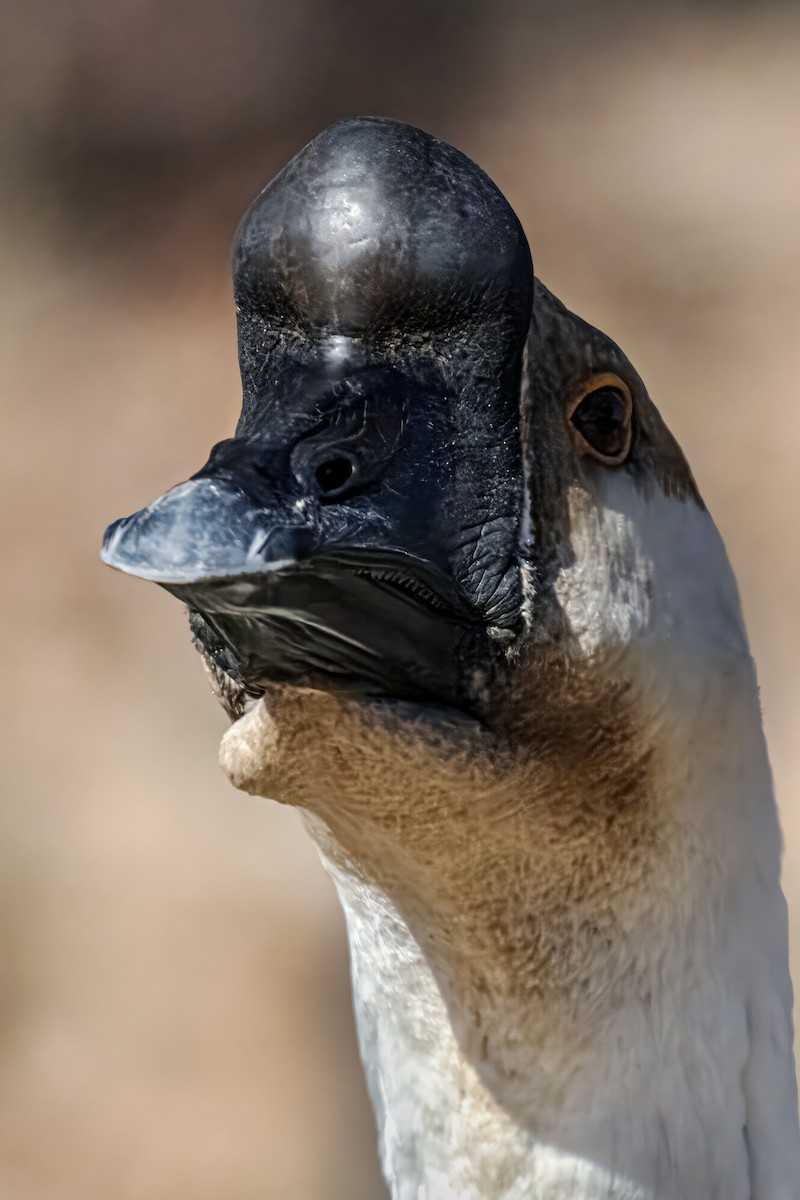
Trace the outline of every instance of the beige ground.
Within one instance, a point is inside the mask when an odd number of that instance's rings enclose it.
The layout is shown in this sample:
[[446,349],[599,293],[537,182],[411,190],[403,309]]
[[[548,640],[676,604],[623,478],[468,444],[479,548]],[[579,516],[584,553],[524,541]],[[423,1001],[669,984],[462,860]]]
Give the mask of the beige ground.
[[[216,747],[223,725],[188,640],[179,604],[155,588],[116,576],[96,561],[101,528],[199,467],[212,442],[230,433],[238,406],[233,319],[226,264],[230,227],[256,182],[329,116],[323,97],[286,132],[222,168],[209,162],[206,192],[159,209],[147,253],[63,224],[64,197],[22,170],[0,228],[4,370],[2,547],[4,788],[0,830],[0,1200],[368,1200],[382,1195],[351,1025],[342,924],[328,883],[292,814],[235,794],[216,771]],[[797,445],[800,440],[800,159],[798,152],[800,25],[789,8],[673,16],[570,49],[569,29],[555,32],[537,61],[537,30],[521,4],[480,48],[492,86],[455,115],[395,86],[391,111],[453,140],[488,168],[516,206],[530,236],[539,273],[564,301],[616,337],[632,357],[685,448],[737,567],[757,661],[787,844],[785,872],[800,974],[800,675]]]

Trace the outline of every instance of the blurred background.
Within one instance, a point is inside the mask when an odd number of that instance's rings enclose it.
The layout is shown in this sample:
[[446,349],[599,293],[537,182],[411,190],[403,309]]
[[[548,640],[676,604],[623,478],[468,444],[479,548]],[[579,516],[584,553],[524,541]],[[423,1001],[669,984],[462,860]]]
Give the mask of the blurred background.
[[622,343],[687,452],[737,568],[757,662],[786,838],[785,883],[794,920],[794,971],[800,974],[800,685],[798,501],[800,338],[800,5],[477,0],[224,0],[4,0],[0,9],[0,337],[3,351],[2,542],[4,788],[0,827],[0,1199],[29,1200],[377,1200],[383,1196],[352,1027],[343,926],[330,885],[294,814],[233,792],[215,766],[224,717],[209,693],[179,605],[157,588],[113,574],[96,559],[102,528],[200,467],[212,442],[230,434],[240,405],[227,254],[238,216],[261,185],[318,130],[339,117],[367,112],[408,120],[456,144],[490,172],[517,210],[529,235],[538,273],[564,302]]

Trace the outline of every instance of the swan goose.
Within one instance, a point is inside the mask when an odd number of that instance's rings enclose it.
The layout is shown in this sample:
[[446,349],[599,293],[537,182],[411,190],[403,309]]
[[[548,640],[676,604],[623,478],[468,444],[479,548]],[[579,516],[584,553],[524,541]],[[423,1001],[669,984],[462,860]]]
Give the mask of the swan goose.
[[234,257],[244,398],[240,427],[193,479],[108,531],[104,556],[114,567],[161,582],[190,605],[193,632],[232,723],[221,744],[221,764],[237,788],[300,808],[347,914],[358,1034],[392,1200],[799,1200],[800,1166],[785,905],[779,882],[781,842],[755,682],[735,581],[721,540],[682,455],[629,361],[609,338],[568,312],[532,274],[525,238],[505,200],[473,163],[435,139],[395,122],[364,118],[341,123],[317,137],[258,198],[239,227]]

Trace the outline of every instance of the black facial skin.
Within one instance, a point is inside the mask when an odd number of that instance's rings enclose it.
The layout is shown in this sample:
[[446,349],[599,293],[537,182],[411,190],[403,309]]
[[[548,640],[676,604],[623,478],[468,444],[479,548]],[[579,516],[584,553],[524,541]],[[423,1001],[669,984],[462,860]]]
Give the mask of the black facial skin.
[[251,696],[270,680],[470,707],[520,628],[519,541],[523,502],[520,397],[523,348],[531,317],[533,274],[527,242],[512,209],[484,173],[459,152],[410,126],[364,117],[340,123],[315,138],[256,199],[240,225],[232,252],[244,404],[235,437],[214,447],[208,462],[191,480],[107,531],[103,558],[117,568],[158,582],[191,606],[194,634],[213,663]]

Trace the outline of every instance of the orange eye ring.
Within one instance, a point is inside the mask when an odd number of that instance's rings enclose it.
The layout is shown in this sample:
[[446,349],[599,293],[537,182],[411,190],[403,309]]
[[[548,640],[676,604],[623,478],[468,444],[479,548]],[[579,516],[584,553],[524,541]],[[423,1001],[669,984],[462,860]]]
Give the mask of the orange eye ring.
[[[602,373],[591,377],[572,397],[567,409],[567,419],[580,454],[588,455],[605,466],[617,466],[622,464],[629,454],[632,440],[632,425],[633,403],[631,389],[616,373]],[[609,452],[604,451],[600,445],[592,443],[590,439],[591,421],[580,422],[575,419],[580,409],[594,394],[612,392],[622,401],[618,432],[622,439],[612,437],[595,422],[596,432],[601,435],[595,440],[602,441],[604,437],[608,440]],[[611,397],[603,397],[609,402]]]

